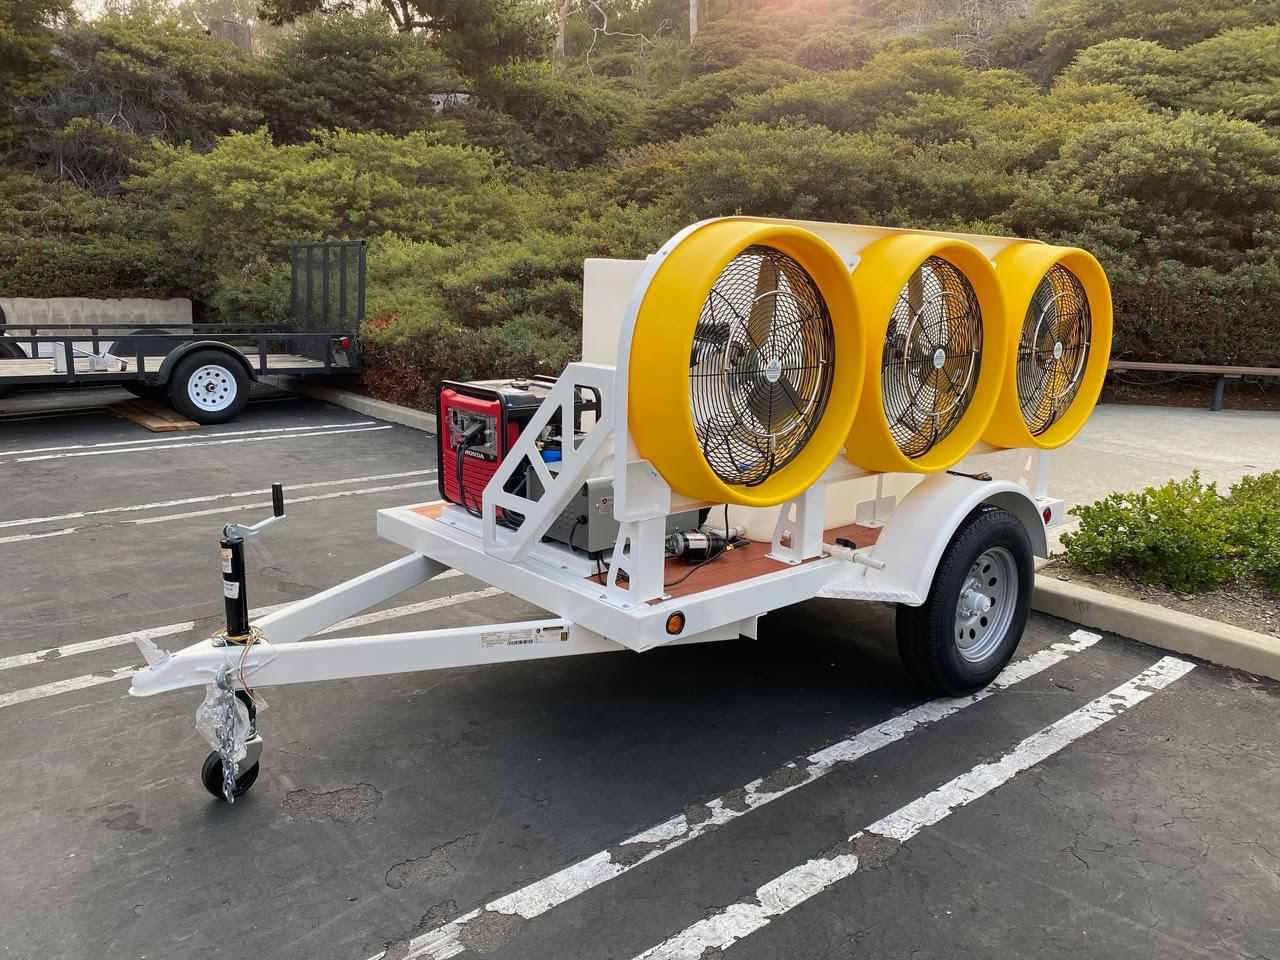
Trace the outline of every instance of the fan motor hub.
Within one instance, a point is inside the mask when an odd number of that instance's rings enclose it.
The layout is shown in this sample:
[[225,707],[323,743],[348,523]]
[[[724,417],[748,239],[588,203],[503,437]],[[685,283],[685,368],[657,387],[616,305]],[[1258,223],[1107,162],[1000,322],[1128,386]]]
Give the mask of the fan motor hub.
[[1061,359],[1064,348],[1061,340],[1054,343],[1053,352],[1053,356],[1055,360]]
[[946,357],[945,350],[940,347],[935,350],[932,358],[932,362],[935,369],[942,369],[946,361]]
[[765,365],[763,370],[765,379],[771,384],[776,383],[781,379],[782,373],[782,360],[776,356],[768,360]]

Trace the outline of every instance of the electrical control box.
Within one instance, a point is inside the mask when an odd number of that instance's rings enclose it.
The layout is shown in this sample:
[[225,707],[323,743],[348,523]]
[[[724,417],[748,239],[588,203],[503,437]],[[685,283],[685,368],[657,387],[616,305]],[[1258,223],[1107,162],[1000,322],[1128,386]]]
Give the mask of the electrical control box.
[[[613,480],[609,477],[590,478],[582,485],[566,507],[548,529],[543,538],[565,544],[580,552],[594,554],[612,549],[618,536],[619,526],[613,515]],[[666,534],[698,529],[702,520],[701,511],[695,510],[667,516]],[[541,495],[541,484],[535,472],[530,468],[525,477],[531,497]],[[558,463],[547,461],[546,466],[553,475],[558,473]]]

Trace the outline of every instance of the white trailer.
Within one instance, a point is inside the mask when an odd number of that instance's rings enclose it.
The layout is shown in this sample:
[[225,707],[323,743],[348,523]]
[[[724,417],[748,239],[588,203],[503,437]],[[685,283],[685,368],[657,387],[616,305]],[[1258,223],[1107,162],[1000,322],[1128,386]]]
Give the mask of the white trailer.
[[[481,517],[446,501],[379,510],[377,533],[408,551],[402,558],[248,623],[243,610],[243,539],[261,529],[227,526],[223,567],[230,628],[180,651],[166,653],[149,640],[137,641],[148,664],[133,677],[131,694],[149,696],[190,687],[207,687],[204,727],[216,746],[201,775],[211,793],[233,799],[254,783],[261,747],[248,690],[267,686],[615,651],[636,653],[678,644],[722,642],[728,655],[742,637],[755,637],[761,616],[815,596],[897,605],[897,642],[908,671],[928,690],[955,695],[986,685],[1012,656],[1028,619],[1035,556],[1047,556],[1047,527],[1061,520],[1063,504],[1047,494],[1048,452],[1028,449],[1019,479],[994,479],[986,473],[937,472],[926,476],[869,472],[838,456],[815,483],[770,512],[681,496],[638,452],[629,428],[627,377],[631,322],[659,257],[648,262],[588,264],[586,314],[588,356],[610,352],[593,344],[613,342],[614,363],[578,362],[565,369],[484,490]],[[549,612],[539,620],[312,640],[312,635],[452,569],[491,584]],[[584,482],[611,477],[618,534],[606,565],[544,535]],[[712,519],[755,532],[753,539],[694,569],[667,556],[665,521],[671,514],[708,508]],[[599,408],[565,449],[557,472],[550,471],[539,454],[536,438],[555,419],[569,424],[584,390],[601,397]],[[538,474],[537,496],[511,491],[511,478],[521,468]],[[501,521],[503,512],[524,518],[514,530]],[[996,452],[983,444],[973,455]]]

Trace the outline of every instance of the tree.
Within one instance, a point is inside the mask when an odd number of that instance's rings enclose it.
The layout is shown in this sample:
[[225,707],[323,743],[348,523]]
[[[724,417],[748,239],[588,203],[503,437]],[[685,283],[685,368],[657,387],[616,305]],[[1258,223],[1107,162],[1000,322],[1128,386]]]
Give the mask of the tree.
[[1255,3],[1242,3],[1237,0],[1059,0],[1039,7],[1030,27],[1042,37],[1036,70],[1049,78],[1064,69],[1080,51],[1104,41],[1119,38],[1147,39],[1175,49],[1188,46],[1232,28],[1272,23],[1280,11],[1275,0],[1261,0]]
[[1178,51],[1151,41],[1122,39],[1104,42],[1084,50],[1061,76],[1069,82],[1114,84],[1153,106],[1172,109],[1193,109],[1203,112],[1221,112],[1273,126],[1280,126],[1280,26],[1234,29]]
[[19,134],[20,121],[11,109],[11,104],[18,98],[37,96],[56,83],[61,73],[60,66],[54,54],[55,27],[70,21],[73,16],[71,0],[0,0],[0,149],[10,145]]
[[512,64],[492,71],[477,81],[471,103],[448,114],[460,119],[486,145],[503,151],[521,165],[546,164],[565,170],[599,161],[611,148],[622,145],[627,119],[640,109],[633,99],[602,81],[586,76],[567,76],[544,64]]
[[[473,73],[494,65],[538,56],[546,49],[549,39],[548,23],[542,3],[537,0],[378,0],[378,6],[391,20],[396,30],[402,32],[421,31],[465,72]],[[350,0],[264,0],[261,10],[266,20],[275,24],[289,23],[307,15],[340,13],[351,10]]]
[[201,29],[171,21],[154,21],[142,15],[107,16],[91,23],[76,24],[60,32],[57,53],[66,81],[40,94],[18,99],[17,110],[29,124],[32,157],[61,176],[105,194],[113,191],[152,137],[173,144],[190,143],[198,149],[209,149],[220,135],[258,126],[264,118],[255,105],[262,82],[261,67],[229,45],[208,37]]
[[393,33],[385,18],[375,13],[359,17],[344,14],[308,19],[296,35],[281,42],[264,64],[268,75],[260,102],[276,142],[304,142],[312,130],[342,129],[404,135],[435,123],[432,97],[458,89],[461,80],[443,55],[420,33]]
[[1097,44],[1084,50],[1061,75],[1063,81],[1087,84],[1116,84],[1135,96],[1158,106],[1169,107],[1181,101],[1188,91],[1189,79],[1182,70],[1178,53],[1150,40],[1118,39]]

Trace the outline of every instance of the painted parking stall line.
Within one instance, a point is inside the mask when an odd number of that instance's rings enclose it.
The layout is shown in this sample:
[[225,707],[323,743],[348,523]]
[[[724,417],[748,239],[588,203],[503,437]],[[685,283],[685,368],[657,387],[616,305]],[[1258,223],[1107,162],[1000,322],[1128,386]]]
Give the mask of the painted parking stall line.
[[[196,629],[198,621],[190,620],[84,641],[77,642],[0,658],[0,671],[61,659],[72,656],[136,643],[137,639],[154,640],[186,633]],[[411,615],[437,608],[429,604],[448,605],[435,601],[424,601],[356,617],[319,632],[325,634],[352,627]],[[258,618],[292,605],[296,600],[250,609],[250,618]],[[432,582],[453,578],[462,575],[460,571],[450,569],[433,578]],[[464,593],[449,596],[464,597]],[[444,596],[440,601],[450,599]]]
[[[0,709],[28,702],[132,677],[143,665],[134,665],[97,673],[84,675],[0,694]],[[502,591],[496,588],[487,588],[482,590],[465,592],[375,613],[354,617],[319,631],[316,635],[325,635],[399,617],[414,615],[445,607],[498,596]],[[270,608],[264,608],[258,613],[263,614],[289,605],[283,604]],[[31,660],[24,658],[24,662],[13,666],[28,665]],[[132,642],[135,635],[120,635]],[[145,639],[155,639],[155,633]],[[86,648],[75,652],[89,652]],[[25,658],[32,655],[21,655]]]
[[[922,726],[938,722],[1044,671],[1101,641],[1101,635],[1077,629],[1067,641],[1058,642],[1006,667],[991,685],[969,696],[930,701],[807,756],[804,766],[792,763],[780,769],[788,775],[776,779],[786,785],[770,790],[764,786],[774,775],[757,778],[739,789],[701,804],[697,816],[682,812],[621,842],[615,848],[603,850],[412,939],[403,960],[445,960],[464,951],[462,935],[467,925],[487,915],[497,914],[530,920],[692,840],[827,775],[843,763],[849,763],[900,740]],[[629,846],[640,854],[636,856],[624,855]],[[369,960],[385,960],[385,950]],[[624,853],[615,861],[613,849]]]
[[[10,528],[81,519],[123,513],[140,512],[270,494],[270,489],[266,488],[128,505],[116,506],[52,515],[31,517],[0,521],[0,530]],[[286,485],[289,492],[315,489],[359,483],[375,482],[421,476],[435,476],[436,470],[430,469],[321,481],[309,482]]]
[[19,457],[0,462],[26,463],[61,459],[120,454],[149,453],[160,450],[202,448],[230,444],[265,442],[277,442],[321,436],[330,436],[353,433],[373,432],[394,429],[391,424],[386,425],[324,430],[309,428],[311,432],[304,432],[262,436],[254,436],[167,443],[144,448],[104,449],[87,450]]
[[0,544],[5,544],[18,543],[55,537],[67,536],[76,532],[78,528],[72,527],[70,528],[62,528],[54,531],[38,533],[30,533],[0,537]]
[[[173,442],[172,437],[158,437],[84,444],[74,444],[7,450],[0,451],[0,458],[34,454],[91,449],[121,447],[131,447],[168,442]],[[208,435],[207,439],[215,439],[239,436],[288,433],[312,430],[376,425],[374,420],[363,420],[300,426],[221,431]]]
[[709,951],[721,951],[762,929],[769,923],[856,872],[862,860],[881,862],[895,853],[898,847],[960,808],[984,796],[1162,690],[1195,668],[1193,662],[1166,656],[1139,675],[1025,739],[996,761],[978,764],[965,773],[890,813],[819,857],[808,860],[758,887],[752,901],[732,903],[637,956],[634,960],[699,960]]
[[[286,506],[408,489],[435,485],[433,478],[407,483],[333,492],[325,494],[289,498]],[[222,514],[230,510],[246,510],[272,507],[272,501],[244,503],[196,511],[119,521],[129,525],[145,525]]]
[[100,673],[90,674],[57,681],[30,688],[19,689],[0,695],[0,709],[31,701],[83,689],[132,677],[142,667],[138,666],[128,666],[114,669]]

